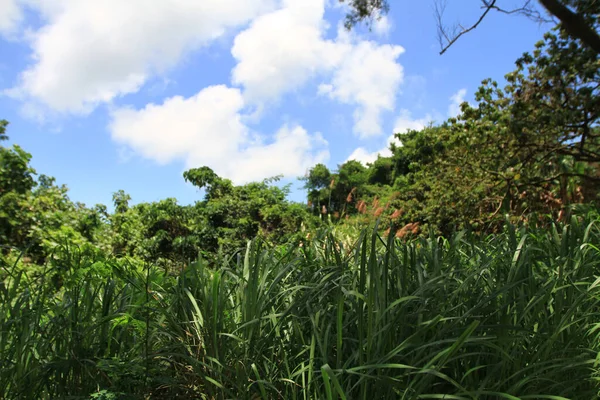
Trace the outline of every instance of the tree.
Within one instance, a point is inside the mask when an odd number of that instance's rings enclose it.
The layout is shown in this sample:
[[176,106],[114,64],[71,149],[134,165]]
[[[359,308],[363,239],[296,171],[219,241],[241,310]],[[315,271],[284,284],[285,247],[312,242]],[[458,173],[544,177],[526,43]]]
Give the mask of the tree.
[[[31,155],[15,144],[12,148],[0,147],[0,243],[3,247],[3,253],[7,253],[11,247],[26,252],[27,257],[37,263],[44,263],[47,256],[53,252],[57,245],[72,244],[79,246],[95,240],[94,232],[102,222],[90,220],[85,221],[88,210],[82,206],[75,206],[67,194],[68,190],[65,185],[59,186],[55,184],[56,180],[52,177],[40,175],[36,183],[36,172],[30,165]],[[0,133],[6,137],[5,132],[8,122],[0,120]]]
[[36,172],[29,164],[32,156],[16,144],[12,149],[4,148],[0,148],[0,196],[12,192],[19,194],[25,194],[31,191],[35,184],[34,176]]
[[[565,31],[558,29],[545,35],[532,54],[524,54],[517,62],[517,69],[506,76],[508,84],[502,89],[492,80],[486,80],[475,94],[476,107],[463,102],[460,115],[439,127],[398,137],[405,146],[393,150],[398,172],[410,175],[402,197],[407,202],[417,199],[406,208],[419,210],[412,218],[426,218],[436,224],[440,231],[446,233],[457,227],[468,225],[481,227],[485,224],[501,222],[505,214],[526,220],[535,213],[550,214],[556,218],[566,213],[571,202],[596,202],[598,192],[590,189],[600,184],[597,165],[600,161],[600,67],[593,49],[579,46]],[[431,152],[431,143],[443,143],[442,151]],[[415,167],[417,160],[426,166]],[[418,154],[426,155],[424,159],[419,159]]]
[[217,198],[222,196],[229,192],[232,187],[232,183],[230,180],[221,178],[210,168],[206,166],[198,168],[194,168],[184,172],[183,176],[186,182],[190,182],[199,189],[206,189],[206,194],[207,198]]
[[312,168],[310,170],[306,180],[305,188],[309,190],[320,190],[327,187],[330,183],[331,179],[331,174],[328,168],[323,164],[319,163]]
[[[593,49],[581,45],[565,31],[557,27],[539,42],[531,54],[526,53],[516,61],[516,70],[506,75],[507,84],[501,88],[496,82],[485,80],[475,95],[476,105],[462,103],[460,115],[441,124],[395,135],[402,145],[390,144],[391,158],[380,158],[366,168],[356,161],[346,162],[332,176],[333,186],[330,210],[340,211],[364,210],[365,201],[372,200],[382,212],[373,212],[374,216],[383,215],[398,224],[428,226],[445,235],[466,227],[490,232],[502,226],[507,215],[513,220],[537,222],[539,217],[566,218],[571,203],[593,203],[600,200],[600,68],[597,55]],[[389,181],[391,167],[394,193],[384,190]],[[356,209],[348,208],[350,201],[356,202]]]
[[[202,249],[214,253],[220,248],[230,251],[237,250],[245,246],[247,241],[257,236],[280,243],[299,235],[300,228],[303,223],[308,223],[309,215],[305,208],[287,202],[286,197],[289,191],[289,187],[280,188],[271,184],[280,177],[269,178],[262,181],[236,186],[230,180],[220,177],[209,167],[205,167],[191,169],[183,173],[185,180],[206,191],[203,201],[197,202],[193,207],[195,225],[192,230],[198,233]],[[319,167],[318,180],[314,175],[312,184],[319,188],[328,172]]]
[[[553,17],[559,21],[561,27],[571,38],[580,40],[583,44],[593,50],[596,54],[600,54],[600,40],[599,27],[600,3],[595,0],[537,0],[539,4]],[[480,0],[482,12],[476,22],[467,26],[460,24],[450,27],[446,26],[443,21],[443,17],[445,6],[445,0],[436,1],[436,16],[438,28],[438,35],[442,54],[462,36],[477,28],[491,11],[500,12],[506,14],[520,14],[537,21],[548,21],[535,6],[535,2],[531,0],[522,0],[522,5],[511,9],[501,8],[498,4],[498,0]],[[374,18],[378,18],[389,11],[389,2],[385,0],[349,0],[350,11],[346,17],[346,27],[350,28],[360,22],[365,21],[369,24]]]
[[308,190],[308,195],[309,205],[314,213],[319,213],[321,210],[321,206],[326,203],[329,207],[328,199],[330,199],[331,193],[330,187],[332,179],[332,175],[328,168],[323,164],[319,163],[309,170],[307,177],[302,178],[305,182],[304,188]]
[[[31,155],[16,145],[11,148],[0,147],[0,243],[6,246],[11,246],[23,248],[26,244],[32,220],[31,209],[29,201],[32,190],[36,184],[34,179],[35,171],[30,165]],[[3,120],[3,129],[7,124]]]
[[356,204],[356,200],[367,194],[366,191],[366,185],[368,181],[368,172],[366,167],[358,161],[354,160],[349,160],[338,166],[337,174],[333,178],[334,182],[332,196],[331,208],[330,212],[334,210],[341,213],[348,211],[346,206]]
[[378,158],[369,166],[368,171],[368,181],[370,184],[387,185],[392,185],[393,181],[393,177],[394,163],[392,159],[388,157],[384,157],[378,156]]
[[546,33],[544,40],[538,43],[533,54],[524,54],[517,62],[517,70],[507,75],[508,84],[504,90],[505,94],[510,100],[508,104],[514,129],[519,130],[521,146],[532,148],[537,152],[547,154],[555,153],[565,156],[571,156],[577,161],[600,162],[600,138],[597,126],[600,121],[600,67],[597,54],[588,48],[577,46],[576,42],[562,31]]
[[560,20],[562,28],[573,38],[579,39],[583,43],[593,50],[596,54],[600,54],[600,36],[598,32],[598,28],[600,9],[600,4],[595,0],[567,0],[563,1],[555,0],[538,0],[549,12]]
[[112,194],[114,195],[112,197],[115,209],[115,213],[122,214],[126,212],[129,208],[129,201],[131,200],[131,196],[123,191],[124,190],[120,190]]
[[166,262],[185,263],[195,260],[199,250],[199,242],[198,235],[193,232],[194,228],[193,208],[177,204],[177,200],[173,198],[168,198],[161,201],[139,205],[135,210],[139,216],[142,228],[142,234],[143,238],[139,246],[143,248],[143,255],[152,262],[156,262],[162,259]]
[[[569,189],[584,186],[590,187],[600,182],[595,165],[600,162],[600,67],[597,54],[590,48],[579,46],[566,32],[558,29],[545,35],[545,39],[537,44],[533,54],[526,53],[517,62],[517,69],[506,76],[508,83],[502,90],[493,82],[487,80],[477,93],[478,107],[470,107],[465,104],[459,123],[455,124],[456,129],[468,130],[468,142],[462,144],[471,148],[478,146],[489,149],[496,147],[500,149],[493,158],[486,154],[487,169],[495,174],[505,188],[504,202],[515,203],[517,194],[521,200],[527,200],[530,210],[537,197],[554,197],[556,205],[562,209],[572,201],[574,196]],[[494,158],[496,164],[489,163]]]
[[350,8],[350,12],[346,15],[345,26],[348,29],[363,21],[370,24],[373,18],[380,18],[381,16],[389,11],[389,5],[388,0],[338,0],[342,3],[347,2]]
[[439,131],[444,129],[444,126],[439,127],[429,126],[419,130],[410,130],[402,134],[395,134],[396,138],[403,144],[399,147],[394,143],[390,143],[390,149],[392,153],[392,161],[394,165],[393,174],[394,181],[398,178],[425,167],[433,161],[433,159],[444,151],[444,144],[442,141],[442,136]]
[[112,242],[113,253],[117,255],[133,255],[136,247],[139,242],[141,226],[140,217],[137,209],[129,208],[129,203],[131,199],[130,195],[122,190],[113,193],[112,197],[115,211],[110,217],[110,224],[113,235]]
[[9,123],[5,120],[0,120],[0,142],[6,140],[8,140],[8,136],[6,134],[6,129]]

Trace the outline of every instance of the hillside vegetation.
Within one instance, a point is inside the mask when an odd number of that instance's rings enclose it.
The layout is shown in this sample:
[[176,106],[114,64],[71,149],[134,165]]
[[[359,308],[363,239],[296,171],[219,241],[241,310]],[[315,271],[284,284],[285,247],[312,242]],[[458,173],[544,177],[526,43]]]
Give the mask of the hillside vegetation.
[[[175,198],[133,205],[124,190],[113,193],[113,213],[104,205],[87,206],[70,200],[67,188],[30,167],[31,155],[19,146],[0,147],[0,399],[134,399],[138,398],[245,399],[590,399],[599,397],[600,359],[600,65],[598,54],[557,28],[517,61],[504,86],[487,79],[478,90],[475,104],[462,103],[460,114],[436,125],[397,134],[388,155],[365,165],[352,159],[332,170],[319,163],[301,178],[307,191],[306,205],[288,201],[289,187],[276,187],[277,177],[237,186],[205,165],[185,171],[183,178],[202,190],[203,198],[192,205],[180,205]],[[598,26],[598,2],[590,5],[588,18]],[[0,139],[7,139],[8,121],[0,121]]]
[[5,271],[6,277],[0,293],[0,360],[0,390],[6,398],[84,398],[94,392],[93,398],[256,398],[306,399],[429,398],[587,399],[596,398],[600,325],[600,249],[600,218],[595,216],[544,232],[506,227],[506,231],[485,239],[460,234],[447,239],[423,238],[406,244],[367,230],[349,247],[341,247],[331,234],[324,233],[301,246],[269,247],[258,240],[250,243],[245,252],[218,259],[216,265],[201,259],[172,275],[162,269],[129,260],[84,253],[74,247],[57,248],[52,261],[36,272],[16,264]]

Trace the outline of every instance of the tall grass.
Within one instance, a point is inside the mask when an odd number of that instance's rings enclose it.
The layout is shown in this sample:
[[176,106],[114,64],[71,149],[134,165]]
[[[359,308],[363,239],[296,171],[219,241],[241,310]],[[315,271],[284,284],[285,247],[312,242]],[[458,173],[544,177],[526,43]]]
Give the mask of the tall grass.
[[120,260],[96,259],[66,248],[56,254],[55,261],[35,275],[16,265],[4,266],[4,281],[0,287],[0,399],[93,398],[304,399],[590,399],[598,397],[600,317],[600,221],[573,219],[570,224],[547,231],[526,230],[508,226],[504,233],[481,239],[462,232],[448,240],[434,237],[405,243],[365,230],[352,246],[344,246],[326,231],[302,247],[274,248],[252,241],[245,252],[221,259],[218,266],[199,261],[182,269],[176,276]]

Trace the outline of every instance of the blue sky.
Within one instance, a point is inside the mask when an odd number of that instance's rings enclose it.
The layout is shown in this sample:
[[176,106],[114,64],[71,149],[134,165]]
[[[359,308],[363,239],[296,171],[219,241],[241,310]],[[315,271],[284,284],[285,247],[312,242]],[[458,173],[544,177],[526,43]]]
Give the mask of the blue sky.
[[[132,196],[134,203],[175,197],[184,205],[200,199],[201,193],[182,179],[184,169],[208,165],[220,175],[242,183],[281,174],[293,185],[292,199],[301,201],[304,196],[296,179],[319,161],[333,169],[351,157],[366,162],[385,152],[392,134],[455,115],[460,101],[470,101],[483,78],[500,80],[513,69],[515,59],[534,45],[548,28],[521,17],[491,13],[478,29],[460,39],[447,53],[440,57],[432,0],[393,2],[390,14],[375,25],[371,32],[361,27],[348,34],[340,25],[346,10],[334,0],[0,0],[0,100],[1,118],[9,120],[10,143],[17,143],[33,155],[32,166],[69,187],[71,199],[91,205],[98,203],[110,204],[112,193],[122,188]],[[446,17],[448,22],[472,23],[479,16],[479,0],[452,1]]]

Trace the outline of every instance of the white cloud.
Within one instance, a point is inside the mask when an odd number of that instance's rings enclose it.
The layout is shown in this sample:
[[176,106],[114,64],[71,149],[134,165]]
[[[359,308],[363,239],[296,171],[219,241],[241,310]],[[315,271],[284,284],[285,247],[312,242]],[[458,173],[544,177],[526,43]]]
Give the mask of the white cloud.
[[424,118],[416,119],[412,118],[412,115],[410,111],[406,109],[401,109],[399,115],[395,121],[394,128],[394,133],[405,133],[411,130],[421,130],[431,122],[433,121],[433,117],[428,113]]
[[[398,116],[395,121],[393,130],[394,134],[388,137],[386,142],[386,146],[376,151],[370,152],[364,147],[357,147],[346,160],[356,160],[365,163],[371,163],[376,160],[378,156],[389,157],[392,155],[389,149],[391,142],[401,147],[402,143],[395,137],[395,134],[404,134],[411,130],[420,130],[431,124],[444,118],[437,111],[431,114],[427,114],[422,118],[413,118],[412,113],[406,109],[401,109]],[[449,106],[448,113],[451,117],[458,114],[460,105],[464,100],[466,93],[466,89],[461,89],[450,98],[451,102]]]
[[237,85],[244,85],[245,97],[253,101],[264,101],[274,99],[284,93],[302,86],[308,79],[318,73],[331,68],[339,61],[338,51],[332,42],[323,40],[322,36],[325,28],[323,0],[286,0],[283,8],[255,19],[249,28],[237,35],[231,53],[238,62],[232,72],[232,82]]
[[374,21],[372,29],[379,36],[385,37],[388,36],[392,28],[392,24],[388,17],[384,15]]
[[269,140],[252,132],[243,122],[244,100],[240,90],[220,85],[206,88],[190,98],[172,97],[159,105],[151,104],[142,109],[121,108],[113,111],[110,129],[113,140],[134,150],[137,154],[164,164],[176,160],[183,160],[187,167],[210,166],[218,174],[239,183],[262,179],[279,174],[292,177],[300,175],[309,167],[328,158],[327,144],[319,134],[311,135],[299,126],[284,126]]
[[465,88],[459,90],[454,94],[450,97],[451,103],[448,109],[448,116],[452,118],[458,116],[460,113],[460,105],[464,102],[467,91]]
[[9,36],[14,33],[17,28],[22,20],[22,14],[21,9],[19,5],[16,0],[0,0],[0,34],[7,36]]
[[284,8],[257,18],[248,29],[242,32],[236,37],[232,53],[237,62],[232,74],[233,84],[244,86],[244,97],[250,101],[259,102],[275,100],[285,93],[304,85],[308,80],[321,74],[332,74],[332,80],[319,85],[318,93],[345,104],[356,106],[354,130],[361,138],[381,134],[381,112],[394,109],[396,95],[403,78],[403,68],[396,60],[404,50],[401,46],[381,45],[371,41],[359,40],[340,29],[335,40],[325,40],[324,35],[327,27],[323,18],[325,7],[325,0],[284,0]]
[[416,119],[412,118],[411,112],[405,109],[401,109],[399,115],[395,121],[393,134],[387,138],[385,147],[382,148],[376,151],[370,152],[365,147],[360,147],[354,150],[348,158],[347,160],[356,160],[365,164],[374,162],[379,156],[384,157],[390,157],[392,154],[389,148],[392,142],[401,147],[401,143],[395,136],[396,133],[404,134],[410,130],[419,130],[423,128],[433,121],[432,115],[428,114],[422,118]]
[[359,147],[353,151],[346,161],[351,160],[356,160],[361,162],[365,164],[374,162],[379,156],[384,157],[391,157],[390,145],[394,142],[397,146],[402,144],[396,139],[395,135],[390,135],[386,140],[385,146],[380,149],[376,151],[370,152],[364,147]]
[[354,113],[354,132],[363,138],[380,135],[382,131],[381,124],[381,113],[386,110],[390,111],[394,110],[396,94],[403,79],[403,67],[396,62],[397,57],[405,51],[401,46],[379,45],[370,41],[360,41],[349,49],[343,62],[335,72],[331,84],[321,85],[319,92],[344,103],[358,106]]
[[9,93],[26,101],[35,101],[55,111],[86,113],[100,103],[109,102],[116,97],[137,92],[150,76],[159,74],[172,67],[186,54],[221,36],[229,29],[234,28],[271,9],[274,0],[176,0],[153,2],[150,7],[147,0],[53,0],[49,1],[27,0],[30,5],[38,8],[47,22],[33,35],[31,41],[34,63],[22,73],[17,87]]
[[110,129],[113,139],[119,143],[128,145],[143,156],[165,164],[177,159],[184,159],[189,165],[196,159],[205,159],[207,164],[216,162],[226,154],[236,152],[236,146],[248,139],[248,129],[240,120],[239,114],[245,105],[239,90],[220,86],[211,86],[187,99],[180,96],[171,97],[159,105],[149,104],[141,110],[122,108],[112,112],[112,122]]
[[[232,83],[243,87],[244,101],[256,107],[257,118],[265,104],[279,98],[283,94],[297,89],[316,77],[324,78],[319,93],[337,101],[354,107],[354,132],[362,138],[381,134],[381,119],[383,111],[393,111],[396,95],[403,78],[403,69],[396,59],[404,50],[399,46],[384,45],[359,39],[340,28],[334,40],[324,38],[329,26],[324,18],[326,5],[335,6],[339,2],[327,0],[165,0],[148,5],[147,0],[11,0],[9,4],[19,1],[41,14],[42,27],[28,35],[32,51],[32,64],[21,73],[17,86],[4,92],[23,101],[28,112],[42,118],[49,112],[87,114],[99,105],[138,91],[153,78],[160,78],[186,55],[222,36],[227,32],[251,22],[250,26],[236,36],[231,52],[237,63],[232,71]],[[384,16],[374,28],[382,35],[389,27]]]
[[365,165],[368,163],[373,163],[379,156],[386,157],[390,157],[391,153],[388,148],[373,152],[370,152],[363,147],[359,147],[353,151],[351,155],[348,157],[346,161],[353,160],[359,161]]
[[239,156],[232,160],[232,163],[228,165],[228,174],[235,182],[246,182],[250,180],[256,180],[280,174],[289,177],[295,177],[301,175],[309,168],[320,162],[326,161],[329,157],[329,153],[326,149],[327,143],[320,134],[311,135],[301,126],[291,126],[285,125],[278,130],[271,143],[258,143],[240,151]]

